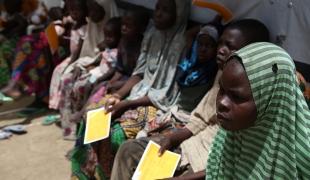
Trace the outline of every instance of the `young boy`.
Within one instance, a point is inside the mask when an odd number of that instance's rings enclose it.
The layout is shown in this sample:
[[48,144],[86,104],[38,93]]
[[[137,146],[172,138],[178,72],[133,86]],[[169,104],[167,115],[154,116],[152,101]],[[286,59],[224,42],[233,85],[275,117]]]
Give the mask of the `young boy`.
[[[205,175],[205,171],[204,171],[207,160],[208,152],[211,141],[217,131],[217,126],[210,126],[210,120],[214,117],[216,105],[215,105],[217,93],[219,89],[218,84],[219,77],[222,75],[220,70],[217,75],[213,86],[193,112],[189,122],[184,128],[178,130],[167,136],[150,137],[161,144],[161,148],[159,153],[161,154],[168,149],[173,149],[177,147],[185,140],[191,137],[193,137],[186,142],[191,145],[184,144],[184,146],[181,145],[182,155],[182,159],[181,163],[187,170],[191,169],[197,173],[184,176],[190,179],[202,179]],[[235,51],[253,42],[265,41],[269,41],[269,33],[266,27],[261,23],[255,20],[249,19],[245,19],[229,24],[224,31],[218,43],[217,56],[217,64],[221,70],[226,59]],[[145,138],[125,142],[118,151],[114,162],[111,179],[130,179],[134,172],[135,166],[136,168],[147,144],[150,139]],[[189,150],[184,148],[189,148]]]

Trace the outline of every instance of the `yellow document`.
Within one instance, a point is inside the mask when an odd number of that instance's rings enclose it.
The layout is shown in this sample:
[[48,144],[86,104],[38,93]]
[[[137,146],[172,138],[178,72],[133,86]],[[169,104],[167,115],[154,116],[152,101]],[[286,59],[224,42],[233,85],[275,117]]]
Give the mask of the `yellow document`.
[[84,140],[84,144],[87,144],[101,140],[106,138],[109,137],[111,120],[111,113],[106,114],[105,108],[102,108],[98,109],[87,112],[86,128]]
[[160,157],[159,158],[158,152],[160,148],[160,146],[154,142],[150,141],[144,153],[132,178],[132,180],[153,180],[166,178],[173,177],[175,171],[180,160],[181,156],[178,154],[168,151],[167,151]]

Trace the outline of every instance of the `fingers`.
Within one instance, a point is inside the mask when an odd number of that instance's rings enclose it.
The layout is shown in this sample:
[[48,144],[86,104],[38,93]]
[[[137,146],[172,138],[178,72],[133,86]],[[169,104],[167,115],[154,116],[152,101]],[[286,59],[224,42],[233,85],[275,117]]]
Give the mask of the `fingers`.
[[108,99],[105,105],[105,106],[107,113],[112,112],[114,108],[113,107],[120,102],[120,100],[113,97],[112,97]]
[[160,158],[165,152],[165,151],[170,149],[170,141],[168,137],[167,137],[163,139],[162,139],[160,143],[159,143],[161,147],[160,148],[158,154]]

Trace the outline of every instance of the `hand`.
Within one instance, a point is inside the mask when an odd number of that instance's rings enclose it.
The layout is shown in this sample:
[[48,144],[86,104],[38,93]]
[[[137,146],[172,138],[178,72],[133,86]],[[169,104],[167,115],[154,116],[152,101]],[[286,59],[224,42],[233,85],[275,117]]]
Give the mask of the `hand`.
[[112,112],[112,117],[115,118],[120,117],[125,111],[129,109],[127,101],[120,101],[120,102],[110,108],[109,111]]
[[107,112],[108,113],[114,111],[112,110],[113,106],[114,106],[119,103],[120,103],[121,99],[119,95],[112,95],[109,99],[108,97],[106,104],[105,103],[105,108]]
[[160,142],[159,143],[160,147],[161,146],[158,153],[160,157],[161,156],[162,156],[166,150],[171,150],[169,149],[173,148],[173,144],[172,139],[170,136],[165,136],[165,138],[162,138]]

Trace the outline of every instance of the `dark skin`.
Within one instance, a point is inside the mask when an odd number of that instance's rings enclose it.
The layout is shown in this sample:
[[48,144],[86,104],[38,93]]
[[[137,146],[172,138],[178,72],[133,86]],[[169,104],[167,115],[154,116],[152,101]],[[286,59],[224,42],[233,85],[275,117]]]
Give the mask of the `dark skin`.
[[213,60],[216,55],[216,47],[217,47],[216,43],[210,36],[206,35],[200,35],[197,41],[198,43],[198,62],[202,64],[210,60]]
[[136,19],[138,17],[134,17],[134,16],[130,11],[128,14],[122,17],[122,26],[121,28],[122,38],[126,39],[128,41],[134,41],[137,37],[141,36],[142,33],[143,35],[143,28],[139,24]]
[[219,39],[217,51],[217,55],[216,59],[220,69],[223,69],[223,67],[228,57],[234,52],[240,49],[246,45],[247,45],[247,42],[241,31],[237,29],[229,29],[228,27],[228,29],[224,31],[220,39]]
[[117,48],[119,42],[121,37],[121,34],[120,34],[117,26],[112,24],[107,24],[104,28],[104,32],[105,38],[104,42],[108,48],[113,49],[113,48]]
[[[125,47],[129,46],[133,46],[137,43],[137,39],[142,38],[144,31],[140,24],[138,22],[137,18],[139,18],[140,17],[135,17],[133,13],[129,12],[124,16],[122,18],[122,28],[121,26],[122,41],[119,43],[123,43]],[[120,72],[116,71],[110,81],[109,81],[107,86],[108,88],[109,93],[116,93],[118,89],[122,88],[125,84],[126,83],[123,79],[122,81],[123,74]],[[134,58],[132,57],[126,57],[129,58]],[[129,62],[131,61],[128,58]]]
[[96,23],[97,23],[104,19],[105,15],[105,11],[103,7],[98,4],[95,0],[89,0],[85,1],[87,2],[88,13],[89,13],[88,15],[91,20]]
[[87,23],[86,22],[87,11],[85,7],[84,8],[82,3],[78,3],[78,1],[72,0],[67,0],[66,3],[67,10],[69,14],[72,18],[74,20],[77,22],[74,29],[77,29],[83,25]]
[[225,129],[229,131],[236,131],[246,129],[254,125],[254,123],[257,117],[257,111],[255,103],[253,98],[251,89],[250,84],[245,71],[243,67],[239,61],[235,58],[233,58],[224,67],[222,76],[220,80],[220,89],[218,93],[216,102],[217,106],[217,118],[221,126]]
[[176,21],[176,16],[177,18],[176,11],[176,5],[174,0],[158,0],[156,5],[154,15],[154,19],[155,27],[160,30],[166,30],[172,27]]
[[[140,106],[153,106],[152,102],[151,101],[148,97],[149,96],[145,96],[136,100],[129,101],[125,100],[121,101],[123,99],[129,94],[131,90],[136,84],[142,80],[141,76],[135,75],[130,78],[129,79],[122,88],[115,93],[114,94],[111,98],[107,100],[106,109],[107,109],[107,113],[112,112],[112,115],[113,119],[114,119],[121,116],[126,110],[133,109]],[[176,5],[174,0],[159,0],[156,5],[154,16],[155,24],[156,28],[163,31],[168,29],[174,25],[176,20]]]
[[[248,44],[246,40],[243,36],[241,31],[237,29],[229,29],[229,26],[223,33],[219,40],[217,50],[217,62],[220,69],[222,69],[227,58],[229,58],[230,54],[240,49]],[[188,129],[187,128],[183,128],[178,130],[167,136],[159,143],[161,147],[159,151],[159,155],[162,155],[166,150],[170,150],[174,148],[179,146],[182,142],[189,138],[193,136],[192,132]],[[201,171],[193,174],[186,175],[179,177],[171,178],[171,180],[195,180],[204,179],[205,177],[205,171]],[[212,123],[216,117],[214,115],[210,120]]]

